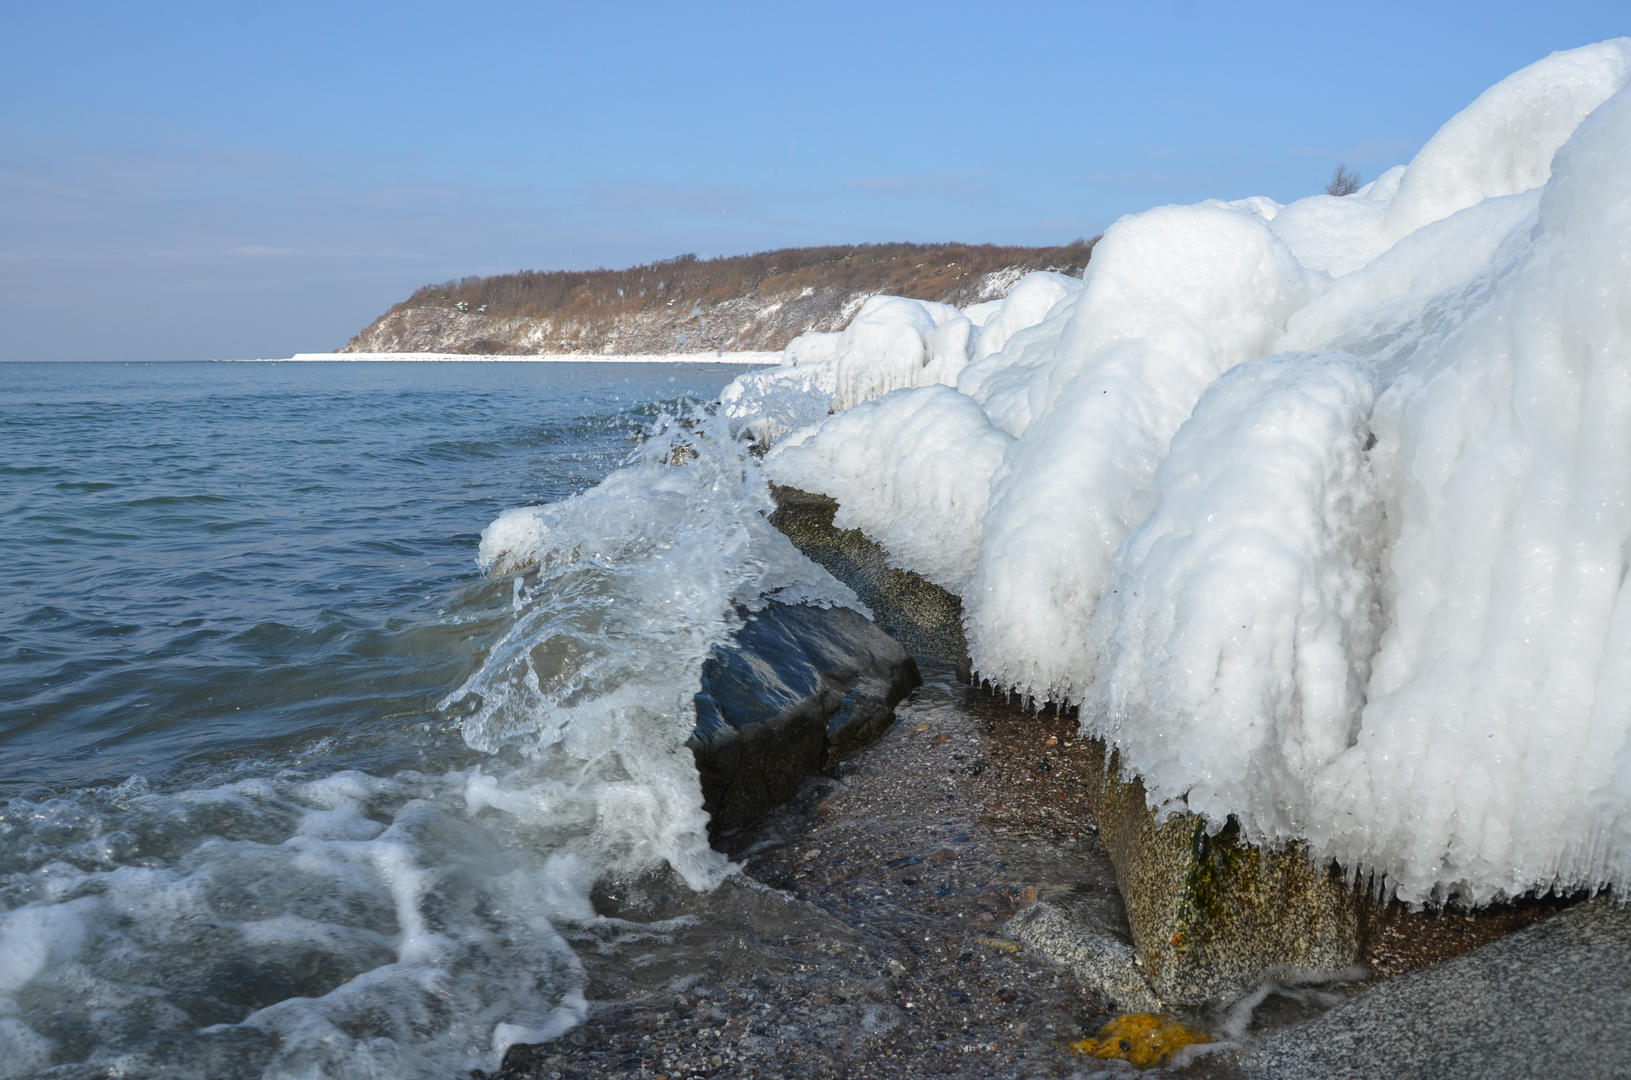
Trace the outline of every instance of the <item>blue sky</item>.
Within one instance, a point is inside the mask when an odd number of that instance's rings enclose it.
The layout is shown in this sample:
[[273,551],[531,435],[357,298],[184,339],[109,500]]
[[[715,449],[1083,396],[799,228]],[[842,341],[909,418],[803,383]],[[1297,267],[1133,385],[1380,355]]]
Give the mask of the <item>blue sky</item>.
[[276,356],[335,347],[416,286],[466,274],[630,264],[690,251],[706,256],[796,245],[892,240],[1053,244],[1099,232],[1119,215],[1161,203],[1263,194],[1285,201],[1319,190],[1339,159],[1370,175],[1407,160],[1440,124],[1494,81],[1551,51],[1631,32],[1631,7],[1618,3],[1117,4],[440,4],[266,3],[26,4],[12,0],[0,39],[0,360],[149,360]]

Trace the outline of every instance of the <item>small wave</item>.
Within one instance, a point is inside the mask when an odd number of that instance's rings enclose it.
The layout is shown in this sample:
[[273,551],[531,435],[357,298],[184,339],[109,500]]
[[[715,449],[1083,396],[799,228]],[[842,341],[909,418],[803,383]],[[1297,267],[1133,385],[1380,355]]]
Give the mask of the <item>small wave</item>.
[[[514,821],[475,812],[462,796],[470,776],[403,774],[387,779],[344,771],[312,781],[251,780],[177,793],[155,793],[141,780],[67,799],[11,800],[0,807],[0,890],[9,909],[0,919],[0,1036],[8,1075],[25,1075],[54,1061],[71,1060],[131,1077],[450,1075],[493,1064],[495,1028],[542,1030],[582,1013],[583,970],[553,924],[590,918],[588,868],[572,857],[554,855]],[[25,986],[51,1008],[19,1010],[13,996]]]
[[125,505],[131,508],[160,508],[195,505],[219,505],[234,502],[231,497],[207,493],[198,493],[186,495],[165,495],[153,496],[127,501]]
[[685,742],[695,721],[694,698],[705,658],[740,624],[739,608],[758,609],[772,596],[794,602],[860,605],[854,594],[795,550],[766,520],[774,506],[755,460],[711,413],[697,409],[682,418],[664,418],[630,464],[589,490],[557,503],[508,511],[484,531],[477,561],[491,574],[514,574],[515,624],[493,647],[484,666],[442,704],[460,711],[467,744],[490,754],[511,748],[570,778],[571,793],[539,806],[502,805],[525,816],[553,812],[570,803],[598,820],[593,849],[609,868],[636,869],[666,860],[695,888],[710,888],[725,872],[725,863],[707,844],[700,785]]
[[[481,558],[490,575],[456,590],[439,619],[388,625],[329,604],[234,625],[172,620],[173,639],[209,649],[187,659],[201,671],[169,688],[144,686],[140,666],[62,676],[73,689],[53,713],[99,705],[98,718],[76,727],[115,751],[124,737],[175,762],[201,730],[226,775],[201,783],[198,770],[60,795],[35,789],[0,804],[0,1076],[68,1064],[135,1077],[449,1076],[494,1066],[509,1042],[549,1039],[584,1019],[586,975],[570,943],[598,922],[589,895],[598,878],[669,865],[695,890],[715,887],[731,868],[708,844],[699,781],[686,743],[704,659],[766,598],[860,606],[851,592],[802,556],[765,520],[773,506],[756,460],[707,409],[660,418],[638,442],[618,444],[629,463],[597,485],[554,503],[503,513],[482,535]],[[366,698],[359,685],[391,676],[407,658],[436,656],[441,689],[468,675],[435,716],[405,697],[383,720],[282,734],[323,734],[316,751],[250,763],[239,744],[286,700]],[[378,537],[345,547],[396,560],[414,551]],[[218,665],[256,674],[242,686],[222,685]],[[371,762],[365,739],[386,742],[373,775],[354,768]],[[37,614],[53,624],[78,621],[66,608]],[[113,700],[130,732],[107,730]],[[168,588],[215,568],[166,576]],[[230,582],[198,582],[226,598]],[[279,573],[277,560],[261,560],[256,573]],[[431,765],[403,769],[417,751]]]

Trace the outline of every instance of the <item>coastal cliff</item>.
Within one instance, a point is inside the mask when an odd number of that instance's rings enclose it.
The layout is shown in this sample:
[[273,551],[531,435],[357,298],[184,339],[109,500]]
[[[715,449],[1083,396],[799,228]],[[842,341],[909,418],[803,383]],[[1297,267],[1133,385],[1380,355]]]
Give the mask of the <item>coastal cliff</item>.
[[1089,257],[1092,243],[1082,240],[1060,247],[1034,248],[952,244],[890,244],[799,248],[704,260],[691,255],[623,270],[532,272],[466,278],[423,287],[379,317],[337,352],[428,352],[488,355],[555,353],[659,354],[716,350],[780,350],[802,332],[842,330],[871,295],[906,295],[963,306],[1002,298],[1026,272],[1049,269],[1079,276]]

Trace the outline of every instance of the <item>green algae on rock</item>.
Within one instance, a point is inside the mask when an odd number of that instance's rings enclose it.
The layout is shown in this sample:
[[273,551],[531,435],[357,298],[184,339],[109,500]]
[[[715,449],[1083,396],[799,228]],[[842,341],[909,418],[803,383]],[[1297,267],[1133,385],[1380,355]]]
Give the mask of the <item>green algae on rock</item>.
[[1117,873],[1140,962],[1155,995],[1163,1005],[1195,1004],[1239,996],[1277,971],[1333,972],[1354,966],[1362,959],[1364,900],[1335,866],[1316,866],[1300,843],[1272,852],[1242,842],[1233,823],[1211,836],[1199,815],[1179,812],[1158,824],[1139,779],[1122,780],[1116,754],[1095,738],[1091,743],[1102,780],[1094,797],[1096,819]]

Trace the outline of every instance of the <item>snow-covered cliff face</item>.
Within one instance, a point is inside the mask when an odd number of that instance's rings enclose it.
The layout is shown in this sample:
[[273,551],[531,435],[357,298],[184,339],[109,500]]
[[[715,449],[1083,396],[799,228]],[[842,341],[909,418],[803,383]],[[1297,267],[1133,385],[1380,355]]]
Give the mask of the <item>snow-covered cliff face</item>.
[[464,352],[476,354],[515,354],[595,353],[650,354],[778,348],[809,327],[841,327],[867,297],[831,291],[774,298],[738,297],[714,303],[661,310],[637,311],[600,319],[494,316],[474,310],[463,312],[445,306],[407,307],[388,313],[347,343],[341,352]]
[[764,462],[772,480],[833,495],[845,523],[878,538],[900,562],[961,593],[974,666],[987,679],[1037,697],[1082,704],[1083,727],[1110,739],[1161,806],[1194,810],[1219,827],[1232,816],[1259,842],[1303,838],[1356,873],[1378,873],[1406,900],[1485,899],[1537,888],[1631,884],[1631,235],[1631,38],[1555,54],[1497,84],[1449,121],[1412,161],[1351,196],[1158,207],[1110,227],[1081,282],[1032,274],[1002,302],[960,310],[875,298],[844,333],[795,340],[780,368],[745,376],[726,393],[725,410],[762,439],[781,441]]
[[[447,302],[416,304],[412,300],[387,312],[338,351],[350,353],[414,353],[425,352],[516,355],[564,353],[654,355],[720,350],[741,351],[779,350],[803,333],[843,330],[873,296],[877,287],[819,285],[778,290],[747,281],[748,294],[721,298],[716,294],[666,305],[565,311],[550,315],[509,315],[490,313],[482,306]],[[999,302],[1028,270],[1022,266],[1002,266],[989,272],[952,276],[948,270],[928,286],[978,303]],[[1043,257],[1055,249],[1031,249]]]

